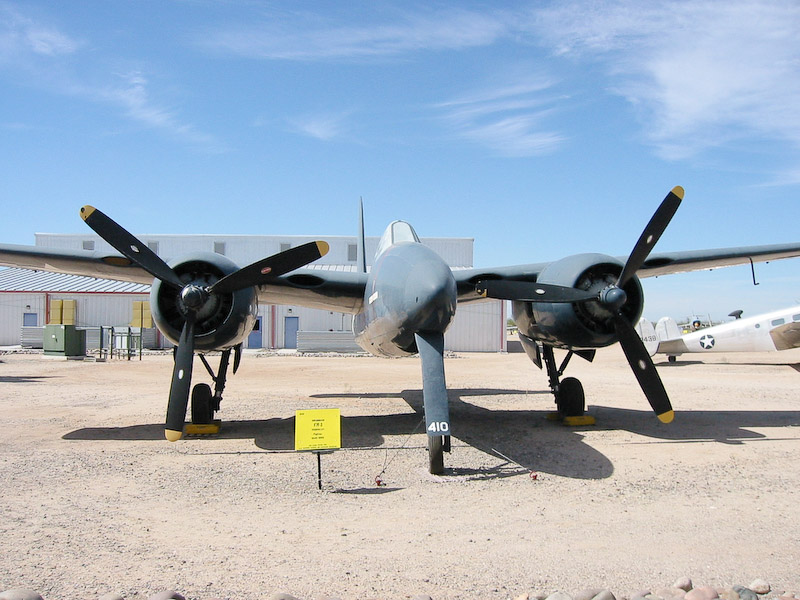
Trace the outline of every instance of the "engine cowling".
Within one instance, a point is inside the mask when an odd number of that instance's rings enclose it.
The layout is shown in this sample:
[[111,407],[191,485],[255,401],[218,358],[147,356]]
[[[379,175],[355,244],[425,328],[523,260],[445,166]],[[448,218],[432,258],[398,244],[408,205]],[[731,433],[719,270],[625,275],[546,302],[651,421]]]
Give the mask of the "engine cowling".
[[[240,344],[252,330],[256,320],[258,306],[256,288],[250,287],[235,292],[209,294],[201,308],[197,311],[194,329],[194,349],[198,351],[225,350]],[[160,331],[174,344],[178,343],[186,318],[186,310],[181,297],[181,290],[157,279],[151,287],[150,302],[153,318]],[[184,283],[206,288],[225,276],[239,269],[233,261],[219,254],[195,253],[168,264]]]
[[[617,341],[611,310],[599,302],[590,300],[582,303],[534,303],[518,301],[512,302],[513,317],[521,333],[532,339],[544,342],[557,347],[568,348],[596,348],[608,346]],[[537,282],[559,285],[599,293],[604,289],[616,283],[624,265],[616,258],[600,254],[578,254],[550,263],[539,274]],[[628,298],[621,310],[624,317],[634,325],[639,321],[643,308],[643,292],[639,280],[634,275],[622,288]]]

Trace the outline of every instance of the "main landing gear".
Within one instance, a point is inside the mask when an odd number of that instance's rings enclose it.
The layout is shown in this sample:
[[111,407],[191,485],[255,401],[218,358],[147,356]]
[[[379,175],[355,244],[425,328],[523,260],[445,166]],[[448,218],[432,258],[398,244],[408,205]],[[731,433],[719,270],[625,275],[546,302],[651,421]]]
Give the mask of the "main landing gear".
[[[186,433],[199,435],[219,432],[220,420],[214,419],[215,413],[220,410],[222,395],[226,382],[228,368],[230,363],[231,349],[222,351],[219,367],[216,374],[203,354],[199,355],[201,361],[211,377],[214,384],[214,392],[207,383],[198,383],[193,387],[191,395],[191,423],[186,426]],[[241,344],[233,347],[234,357],[233,374],[237,372],[241,358]]]
[[596,350],[569,350],[562,364],[557,368],[554,354],[553,347],[543,343],[541,349],[549,380],[550,389],[554,395],[558,412],[552,418],[561,420],[566,424],[593,424],[594,419],[585,415],[585,397],[583,387],[580,381],[574,377],[560,378],[573,355],[577,354],[588,361],[592,361]]
[[451,436],[428,436],[429,466],[429,473],[439,475],[444,473],[444,452],[451,452]]

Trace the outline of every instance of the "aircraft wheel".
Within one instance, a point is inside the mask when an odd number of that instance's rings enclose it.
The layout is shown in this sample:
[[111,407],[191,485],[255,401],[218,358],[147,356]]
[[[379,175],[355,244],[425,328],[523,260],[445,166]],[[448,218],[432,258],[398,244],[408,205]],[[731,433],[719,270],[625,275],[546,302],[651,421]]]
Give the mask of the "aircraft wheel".
[[583,416],[585,409],[585,397],[582,385],[577,378],[569,377],[562,380],[559,387],[558,410],[564,416]]
[[436,475],[441,475],[444,471],[444,459],[443,455],[444,449],[444,436],[428,436],[429,466],[429,473]]
[[194,386],[191,399],[191,422],[195,424],[209,424],[213,422],[212,397],[212,392],[210,386],[204,383],[201,383]]
[[668,355],[668,362],[671,363],[675,363],[677,360],[677,356]]

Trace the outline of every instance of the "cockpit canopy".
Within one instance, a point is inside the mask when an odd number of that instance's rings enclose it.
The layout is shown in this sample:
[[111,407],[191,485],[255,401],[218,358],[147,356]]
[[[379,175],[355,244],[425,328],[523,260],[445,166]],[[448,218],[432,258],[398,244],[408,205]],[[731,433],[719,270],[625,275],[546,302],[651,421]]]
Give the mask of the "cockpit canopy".
[[415,242],[420,243],[420,239],[413,228],[409,223],[398,220],[389,224],[382,236],[377,247],[376,256],[380,255],[392,245],[402,242]]

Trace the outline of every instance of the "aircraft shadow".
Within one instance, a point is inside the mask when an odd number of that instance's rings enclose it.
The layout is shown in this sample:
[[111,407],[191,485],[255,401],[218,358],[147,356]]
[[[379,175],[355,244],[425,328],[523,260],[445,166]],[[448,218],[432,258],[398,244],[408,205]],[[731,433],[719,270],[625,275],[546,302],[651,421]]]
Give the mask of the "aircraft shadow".
[[654,365],[661,367],[673,368],[700,365],[705,364],[699,360],[678,360],[671,362],[667,360],[661,361],[654,361]]
[[[635,410],[591,405],[588,412],[597,418],[597,425],[583,428],[568,428],[545,419],[549,410],[491,410],[463,401],[462,397],[493,395],[536,395],[523,390],[449,390],[451,420],[456,434],[452,440],[454,451],[460,446],[469,446],[502,460],[499,465],[482,468],[446,468],[445,475],[476,479],[495,479],[537,473],[544,473],[578,479],[603,479],[613,475],[614,466],[606,456],[584,442],[583,430],[623,430],[666,443],[715,442],[737,444],[768,438],[763,434],[749,429],[800,425],[800,411],[677,411],[674,423],[667,425],[660,423],[649,410]],[[411,434],[424,432],[421,390],[404,390],[399,393],[315,395],[315,398],[359,397],[364,398],[401,398],[415,411],[411,413],[342,417],[342,447],[351,451],[386,450],[386,436],[395,436],[399,440],[387,449],[419,450],[421,462],[426,460],[426,446],[417,439],[410,445],[406,442]],[[294,433],[295,419],[291,417],[260,420],[225,421],[219,434],[213,437],[223,439],[253,439],[256,447],[269,452],[294,452]],[[163,422],[120,427],[103,427],[79,429],[63,435],[64,440],[164,441]]]
[[36,383],[44,380],[54,378],[51,376],[0,376],[0,383]]
[[800,411],[714,411],[676,410],[674,423],[664,425],[653,417],[651,412],[600,406],[591,406],[590,411],[597,419],[596,427],[605,430],[624,430],[643,436],[667,442],[707,442],[712,441],[729,444],[740,444],[750,441],[776,439],[751,429],[782,427],[794,427],[800,425]]

